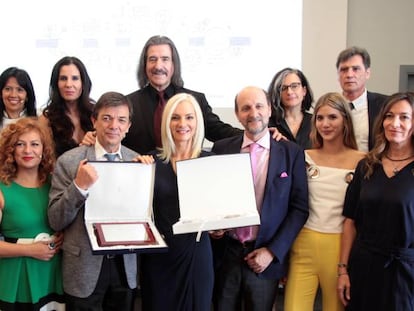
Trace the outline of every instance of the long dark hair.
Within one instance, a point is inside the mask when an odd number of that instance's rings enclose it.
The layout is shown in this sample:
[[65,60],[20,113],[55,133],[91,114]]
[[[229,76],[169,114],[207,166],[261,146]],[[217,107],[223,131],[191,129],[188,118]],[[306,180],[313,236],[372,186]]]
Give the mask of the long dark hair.
[[92,83],[85,66],[77,57],[67,56],[61,59],[54,65],[50,81],[49,92],[49,100],[46,108],[44,109],[43,114],[48,120],[53,133],[54,142],[59,142],[55,145],[61,145],[63,150],[57,150],[57,154],[59,155],[65,151],[72,148],[78,144],[73,139],[74,126],[67,114],[68,108],[62,96],[59,91],[58,85],[60,70],[62,66],[74,64],[77,67],[80,73],[82,84],[82,91],[81,95],[77,101],[77,106],[79,114],[81,129],[86,132],[94,129],[91,121],[91,117],[94,105],[93,106],[94,101],[90,98],[90,94]]
[[[10,77],[14,77],[19,85],[26,91],[27,95],[27,99],[25,102],[24,107],[26,111],[27,116],[36,116],[36,101],[34,89],[32,82],[29,75],[25,70],[14,67],[10,67],[3,72],[0,76],[0,91],[2,91]],[[3,116],[5,109],[5,107],[2,96],[0,96],[0,129],[3,125]]]

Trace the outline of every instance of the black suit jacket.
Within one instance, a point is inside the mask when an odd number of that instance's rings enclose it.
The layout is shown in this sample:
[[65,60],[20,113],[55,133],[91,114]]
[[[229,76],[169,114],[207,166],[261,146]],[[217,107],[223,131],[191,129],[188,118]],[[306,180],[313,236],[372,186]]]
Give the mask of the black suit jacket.
[[373,135],[374,128],[376,117],[379,115],[380,111],[384,104],[386,99],[387,99],[387,96],[383,94],[371,92],[368,91],[367,94],[368,109],[369,129],[369,136],[368,140],[369,146],[369,150],[371,150],[374,146],[375,142],[375,138]]
[[[271,139],[268,172],[267,176],[263,201],[260,214],[260,225],[258,234],[255,245],[255,248],[267,247],[276,256],[272,262],[259,276],[264,278],[277,280],[286,275],[289,251],[297,235],[305,223],[308,217],[308,190],[304,156],[303,150],[297,144],[287,141],[282,141],[278,142]],[[217,141],[214,145],[212,151],[217,154],[229,154],[240,153],[243,137],[242,135]]]
[[[149,85],[128,95],[127,96],[133,107],[133,111],[132,124],[123,142],[124,145],[141,154],[146,154],[156,148],[154,135],[153,124],[154,111],[158,103],[157,91]],[[237,135],[243,132],[241,129],[234,128],[230,125],[222,122],[217,115],[213,113],[211,108],[204,94],[183,88],[179,88],[171,85],[165,91],[165,96],[167,100],[174,95],[178,93],[188,93],[195,97],[199,104],[203,114],[205,129],[205,136],[208,140],[213,141]]]

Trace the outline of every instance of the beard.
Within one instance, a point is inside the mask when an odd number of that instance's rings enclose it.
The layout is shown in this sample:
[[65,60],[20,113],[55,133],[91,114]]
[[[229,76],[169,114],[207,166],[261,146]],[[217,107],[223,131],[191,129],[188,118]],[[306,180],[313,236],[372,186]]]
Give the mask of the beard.
[[256,121],[255,119],[256,126],[251,126],[249,121],[246,125],[246,132],[247,130],[250,134],[255,135],[262,133],[264,130],[268,128],[268,121],[266,122],[262,119],[257,119]]

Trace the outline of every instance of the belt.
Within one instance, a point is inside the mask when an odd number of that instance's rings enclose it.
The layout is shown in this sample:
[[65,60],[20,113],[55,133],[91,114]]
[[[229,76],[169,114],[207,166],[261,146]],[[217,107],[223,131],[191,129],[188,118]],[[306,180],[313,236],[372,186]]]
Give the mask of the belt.
[[35,242],[42,241],[50,241],[54,239],[54,238],[53,234],[52,236],[47,233],[40,233],[34,238],[12,238],[4,236],[4,240],[7,242],[11,243],[24,244],[31,244]]
[[414,263],[414,248],[387,248],[389,249],[379,247],[363,241],[358,240],[355,244],[362,248],[374,253],[381,255],[386,258],[389,258],[385,264],[384,268],[386,268],[394,261],[401,263],[405,263],[410,264]]
[[34,238],[13,238],[4,236],[4,241],[9,243],[24,244],[32,244],[39,241],[48,241],[49,243],[49,248],[53,249],[54,247],[55,249],[55,245],[53,241],[54,237],[49,235],[48,233],[40,233]]
[[35,239],[29,238],[12,238],[4,237],[4,239],[5,241],[10,243],[25,244],[33,244]]

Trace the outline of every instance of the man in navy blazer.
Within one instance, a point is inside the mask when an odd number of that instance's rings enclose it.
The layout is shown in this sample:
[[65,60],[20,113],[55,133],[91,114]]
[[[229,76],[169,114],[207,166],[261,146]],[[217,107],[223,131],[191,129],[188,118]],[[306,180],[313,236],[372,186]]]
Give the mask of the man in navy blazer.
[[351,112],[353,119],[354,128],[359,150],[363,151],[367,151],[372,149],[374,145],[374,137],[372,136],[375,120],[383,105],[387,96],[379,93],[367,92],[366,85],[371,73],[370,68],[371,63],[370,56],[364,48],[354,46],[341,51],[337,59],[336,66],[338,74],[338,79],[342,89],[344,97],[352,104],[351,108]]
[[212,151],[218,154],[227,154],[248,152],[250,143],[258,143],[262,150],[259,154],[258,169],[255,180],[256,203],[260,214],[261,225],[253,229],[253,234],[248,241],[241,242],[238,238],[236,229],[225,232],[220,230],[212,233],[212,237],[226,239],[225,247],[215,287],[216,310],[240,310],[243,302],[246,310],[271,310],[278,289],[278,280],[285,276],[289,250],[297,235],[308,218],[308,192],[304,156],[303,150],[296,144],[286,141],[276,141],[271,138],[268,128],[268,124],[271,113],[271,106],[266,92],[258,87],[246,87],[239,92],[235,100],[235,111],[238,119],[245,129],[244,134],[218,141],[214,144]]

